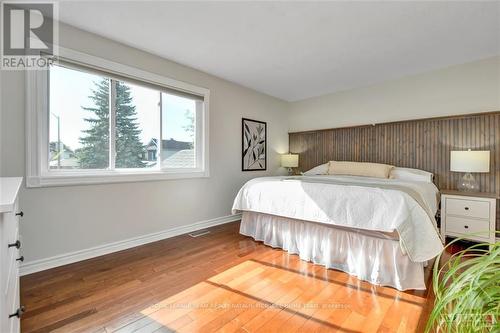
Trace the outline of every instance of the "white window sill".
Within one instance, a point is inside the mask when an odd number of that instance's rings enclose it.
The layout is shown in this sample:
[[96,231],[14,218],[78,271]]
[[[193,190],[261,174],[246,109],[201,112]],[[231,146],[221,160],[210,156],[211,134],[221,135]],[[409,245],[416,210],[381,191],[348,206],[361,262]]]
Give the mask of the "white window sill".
[[52,175],[36,176],[28,177],[26,184],[28,188],[43,187],[65,186],[78,185],[103,184],[116,183],[151,181],[198,178],[208,178],[209,174],[208,171],[188,171],[183,172],[175,171],[176,172],[162,171],[151,171],[143,172],[139,171],[127,172],[122,171],[118,172],[114,171],[99,173],[91,173],[61,172]]

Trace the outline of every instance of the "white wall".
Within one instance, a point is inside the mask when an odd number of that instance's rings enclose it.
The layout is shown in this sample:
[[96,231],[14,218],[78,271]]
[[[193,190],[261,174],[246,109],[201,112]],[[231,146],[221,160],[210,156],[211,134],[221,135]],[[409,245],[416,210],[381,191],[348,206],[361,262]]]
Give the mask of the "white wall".
[[366,87],[331,94],[295,102],[290,104],[290,130],[295,131],[330,128],[412,119],[462,114],[500,110],[500,56],[479,61],[451,67]]
[[[285,153],[288,148],[287,103],[190,68],[165,60],[155,56],[67,26],[60,26],[60,45],[70,48],[210,89],[210,178],[98,185],[76,186],[32,189],[23,189],[20,195],[20,203],[25,215],[21,223],[21,232],[23,239],[23,254],[28,262],[139,236],[210,219],[229,215],[232,202],[240,186],[252,177],[274,174],[285,171],[280,169],[278,153]],[[25,176],[24,92],[25,88],[24,72],[2,72],[4,105],[2,117],[1,139],[9,139],[3,145],[0,162],[3,176]],[[241,120],[242,116],[268,122],[268,172],[241,172]]]

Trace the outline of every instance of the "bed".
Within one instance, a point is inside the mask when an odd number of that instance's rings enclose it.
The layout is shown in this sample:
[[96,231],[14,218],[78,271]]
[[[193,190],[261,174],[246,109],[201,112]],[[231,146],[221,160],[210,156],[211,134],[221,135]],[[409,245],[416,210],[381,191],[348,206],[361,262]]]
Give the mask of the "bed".
[[265,177],[252,179],[241,188],[233,203],[233,213],[242,212],[240,233],[268,245],[299,255],[301,259],[343,271],[373,284],[393,287],[399,290],[416,289],[425,289],[424,269],[428,261],[437,256],[444,249],[434,219],[438,206],[439,191],[432,182],[419,179],[385,179],[366,177],[306,174],[302,176],[280,177]]

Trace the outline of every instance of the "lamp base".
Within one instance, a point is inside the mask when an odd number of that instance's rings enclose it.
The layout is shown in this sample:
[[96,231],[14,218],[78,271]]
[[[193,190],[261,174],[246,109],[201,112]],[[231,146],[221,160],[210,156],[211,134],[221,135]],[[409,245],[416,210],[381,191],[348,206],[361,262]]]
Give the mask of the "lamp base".
[[459,180],[458,185],[458,189],[459,191],[468,192],[479,192],[479,185],[471,173],[467,173]]

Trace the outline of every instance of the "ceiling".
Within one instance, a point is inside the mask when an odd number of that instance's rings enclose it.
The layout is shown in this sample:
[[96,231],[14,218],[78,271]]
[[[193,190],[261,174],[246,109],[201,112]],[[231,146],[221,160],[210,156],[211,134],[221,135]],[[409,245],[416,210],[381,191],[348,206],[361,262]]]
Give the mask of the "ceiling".
[[464,63],[500,54],[500,2],[416,1],[379,2],[207,2],[123,1],[69,1],[60,3],[60,20],[69,24],[217,76],[270,95],[289,101],[294,101],[338,91],[359,87],[452,65]]

